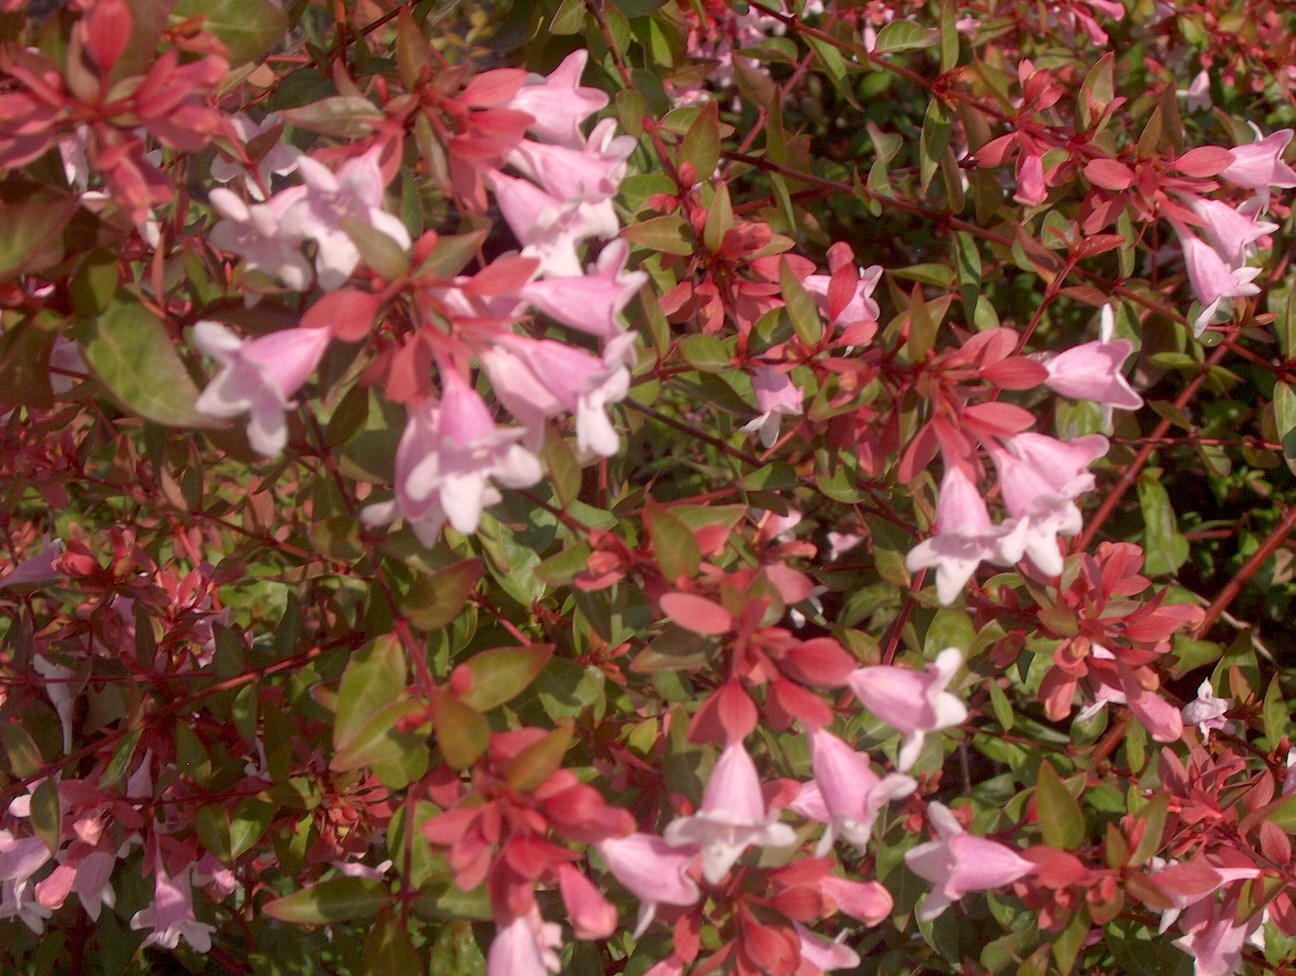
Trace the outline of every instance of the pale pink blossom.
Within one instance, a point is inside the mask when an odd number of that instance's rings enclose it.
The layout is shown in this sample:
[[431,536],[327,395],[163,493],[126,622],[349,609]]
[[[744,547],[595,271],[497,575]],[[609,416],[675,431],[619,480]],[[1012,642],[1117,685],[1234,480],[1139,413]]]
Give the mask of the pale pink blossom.
[[810,733],[813,775],[829,819],[828,824],[815,855],[823,856],[831,847],[836,836],[841,836],[862,853],[866,851],[877,815],[889,802],[910,795],[916,787],[916,782],[908,776],[894,773],[880,778],[873,770],[868,754],[855,751],[845,742],[820,728],[811,728]]
[[[252,161],[255,175],[241,162],[218,155],[211,161],[210,174],[212,179],[223,184],[241,178],[249,196],[258,201],[264,200],[273,175],[287,175],[295,170],[299,159],[303,155],[300,149],[287,143],[276,142],[258,161]],[[225,117],[233,133],[244,146],[282,125],[283,121],[277,112],[270,112],[260,123],[254,122],[244,111]]]
[[1129,340],[1109,338],[1114,316],[1110,305],[1104,305],[1102,312],[1104,338],[1068,349],[1045,360],[1044,365],[1049,375],[1044,384],[1054,391],[1070,398],[1097,402],[1105,408],[1105,418],[1110,416],[1110,408],[1136,410],[1143,406],[1143,398],[1134,391],[1121,371],[1122,366],[1133,350]]
[[620,447],[619,437],[606,412],[608,406],[620,402],[628,395],[630,376],[627,366],[635,362],[636,333],[625,332],[608,341],[601,357],[554,340],[535,340],[508,333],[493,337],[493,347],[478,356],[495,393],[506,408],[531,431],[531,444],[540,442],[543,418],[565,411],[576,415],[577,448],[612,457]]
[[529,913],[514,918],[506,924],[497,926],[486,960],[486,976],[546,976],[560,971],[561,966],[557,951],[562,945],[560,925],[543,921],[537,908],[533,905]]
[[1082,517],[1073,500],[1094,486],[1094,476],[1085,469],[1096,459],[1106,453],[1110,443],[1101,435],[1086,435],[1067,443],[1045,435],[1026,432],[1003,438],[1004,446],[987,445],[998,474],[1003,499],[1010,516],[1026,524],[1024,551],[1043,574],[1054,576],[1061,574],[1062,559],[1057,542],[1057,535],[1076,535],[1082,527]]
[[274,456],[284,448],[287,438],[285,412],[293,406],[291,398],[315,370],[330,341],[330,333],[327,329],[296,328],[278,331],[252,340],[243,340],[220,323],[204,320],[194,324],[193,339],[202,351],[219,360],[223,367],[195,403],[198,411],[212,417],[227,418],[250,412],[248,435],[252,448],[264,456]]
[[522,255],[539,261],[538,273],[544,277],[576,277],[584,274],[584,266],[577,247],[590,238],[614,238],[620,233],[620,226],[609,199],[592,205],[579,198],[559,200],[526,179],[513,177],[497,172],[489,172],[487,178],[504,219],[523,248]]
[[1206,679],[1200,685],[1195,699],[1185,705],[1182,711],[1182,717],[1185,724],[1197,725],[1204,740],[1208,739],[1211,731],[1224,730],[1230,725],[1224,717],[1234,704],[1232,699],[1215,697],[1210,681]]
[[35,836],[23,837],[16,837],[8,830],[0,829],[0,881],[11,881],[20,887],[24,886],[30,879],[51,857],[49,849],[41,838]]
[[954,601],[982,561],[1010,567],[1023,557],[1027,527],[1025,522],[1011,521],[997,526],[992,524],[985,503],[972,480],[960,464],[947,464],[937,502],[937,516],[934,535],[920,543],[906,555],[906,567],[912,572],[935,567],[937,575],[937,597],[944,606]]
[[1011,848],[1001,843],[967,834],[952,812],[940,803],[933,802],[928,805],[928,820],[937,830],[937,839],[917,846],[905,853],[905,862],[912,871],[933,885],[933,889],[919,904],[918,917],[924,920],[936,919],[951,904],[969,892],[1003,887],[1035,871],[1037,866],[1021,857]]
[[32,667],[44,680],[43,687],[58,716],[62,732],[62,743],[65,755],[72,751],[72,723],[75,710],[75,697],[74,688],[83,682],[74,682],[75,672],[50,660],[40,653],[35,653],[32,658]]
[[21,560],[0,577],[0,589],[11,586],[35,585],[59,579],[60,575],[54,567],[54,563],[64,553],[61,539],[51,539],[47,538],[39,551]]
[[282,225],[284,232],[302,239],[313,240],[317,246],[315,261],[316,276],[321,288],[332,290],[344,284],[359,263],[362,256],[342,223],[347,219],[371,227],[389,236],[403,251],[411,247],[409,233],[402,221],[382,208],[384,182],[379,163],[381,147],[376,145],[365,153],[346,162],[335,173],[310,156],[303,155],[296,164],[306,189],[283,214]]
[[843,944],[843,939],[847,936],[844,931],[837,940],[829,940],[817,935],[801,924],[794,922],[794,928],[800,941],[800,955],[802,966],[797,973],[804,973],[804,965],[808,963],[816,971],[823,973],[840,969],[853,969],[859,966],[861,961],[859,956],[854,950]]
[[676,818],[664,831],[665,842],[676,847],[695,845],[701,848],[703,875],[710,884],[718,884],[749,846],[786,847],[796,842],[796,835],[790,826],[777,822],[776,815],[767,811],[755,765],[740,742],[730,742],[710,775],[701,807],[696,814]]
[[536,456],[518,443],[526,433],[520,428],[500,428],[495,424],[482,398],[451,370],[444,371],[442,401],[427,400],[411,405],[407,425],[397,449],[394,500],[367,506],[361,514],[366,524],[379,524],[403,517],[425,546],[433,545],[447,520],[461,534],[475,533],[483,510],[503,498],[491,482],[510,488],[528,487],[540,480],[543,471]]
[[211,933],[215,931],[215,926],[198,922],[194,913],[190,879],[191,867],[187,866],[174,878],[170,877],[159,857],[155,867],[154,900],[149,906],[135,913],[130,922],[131,930],[151,929],[150,934],[144,939],[143,946],[154,945],[174,950],[182,937],[196,952],[205,953],[211,950]]
[[772,448],[778,439],[781,417],[786,416],[796,416],[802,413],[802,393],[791,381],[786,372],[762,365],[756,369],[752,384],[759,415],[740,429],[747,433],[759,431],[760,441],[766,449]]
[[311,266],[301,251],[302,237],[284,229],[284,215],[306,195],[304,187],[291,187],[280,192],[265,203],[249,205],[231,191],[221,188],[212,189],[208,197],[212,207],[221,218],[207,235],[213,246],[244,258],[244,267],[250,271],[260,271],[279,280],[286,287],[294,291],[305,291],[312,277]]
[[1255,129],[1257,138],[1254,142],[1234,147],[1230,150],[1235,159],[1220,175],[1235,184],[1267,195],[1272,188],[1296,188],[1296,171],[1281,158],[1293,135],[1293,129],[1282,129],[1262,137],[1259,129]]
[[956,648],[947,648],[938,655],[936,661],[921,672],[902,667],[885,665],[857,669],[848,676],[847,682],[852,691],[866,708],[906,737],[898,757],[897,768],[902,772],[909,770],[917,760],[927,733],[961,725],[967,718],[967,707],[947,689],[962,663],[962,652]]
[[829,874],[819,882],[819,887],[835,902],[836,910],[860,921],[871,927],[879,924],[889,916],[894,906],[892,896],[886,888],[876,881],[866,882],[855,881]]
[[599,256],[594,273],[575,276],[554,277],[528,283],[517,294],[544,313],[567,326],[604,339],[612,339],[624,330],[617,320],[621,312],[647,281],[647,273],[639,271],[625,272],[630,247],[623,240],[616,240],[604,247]]
[[1236,209],[1223,202],[1194,196],[1189,200],[1191,209],[1203,221],[1201,231],[1220,256],[1234,269],[1243,268],[1248,258],[1256,251],[1255,243],[1279,228],[1276,223],[1256,219],[1257,207],[1254,200],[1249,200]]
[[1210,900],[1203,899],[1190,906],[1184,912],[1179,927],[1186,933],[1172,943],[1192,958],[1194,966],[1194,976],[1233,976],[1240,966],[1242,947],[1260,924],[1259,912],[1239,925],[1235,922],[1236,898],[1218,904]]
[[607,105],[609,97],[599,89],[580,85],[580,79],[586,67],[589,55],[586,49],[577,49],[547,76],[530,75],[526,84],[503,106],[528,113],[536,120],[527,128],[533,136],[543,141],[578,149],[584,143],[579,127],[584,120]]
[[541,187],[552,198],[562,201],[578,200],[589,205],[602,204],[615,196],[626,171],[626,161],[636,145],[636,140],[629,135],[616,136],[617,120],[605,119],[597,124],[585,144],[578,149],[522,140],[507,159],[510,164]]
[[[866,268],[859,268],[854,290],[849,299],[829,324],[833,326],[846,326],[863,321],[877,321],[880,316],[880,309],[872,294],[880,281],[883,270],[879,264]],[[821,313],[828,317],[831,313],[828,295],[833,275],[812,274],[803,279],[802,284],[806,291],[814,297]],[[829,266],[834,273],[841,267],[853,263],[854,257],[850,247],[839,242],[829,249]]]
[[581,871],[568,864],[561,864],[558,869],[560,893],[577,940],[607,939],[616,930],[617,910]]
[[1185,228],[1175,225],[1183,250],[1190,285],[1195,296],[1202,307],[1193,324],[1194,335],[1200,336],[1227,299],[1238,297],[1246,297],[1258,294],[1260,289],[1253,281],[1263,270],[1257,267],[1233,267],[1210,246]]
[[634,938],[638,939],[654,918],[659,904],[689,906],[696,902],[700,894],[698,887],[685,871],[698,853],[693,847],[673,847],[660,837],[644,833],[633,833],[625,837],[604,839],[594,845],[614,877],[641,902]]
[[1186,99],[1185,107],[1188,112],[1204,111],[1209,109],[1212,104],[1209,72],[1203,68],[1193,79],[1188,88],[1176,90],[1176,96]]
[[27,884],[6,880],[0,883],[0,919],[17,918],[34,933],[41,934],[44,930],[44,923],[52,914],[52,909],[37,903]]

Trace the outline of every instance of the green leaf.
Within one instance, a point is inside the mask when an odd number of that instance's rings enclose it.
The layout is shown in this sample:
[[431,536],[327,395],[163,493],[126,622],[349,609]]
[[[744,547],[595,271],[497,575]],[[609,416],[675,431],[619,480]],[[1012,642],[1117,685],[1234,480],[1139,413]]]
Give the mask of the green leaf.
[[686,336],[680,342],[680,352],[685,361],[695,369],[705,372],[723,372],[732,369],[732,356],[729,348],[720,338],[713,336],[699,333]]
[[1004,731],[1010,731],[1014,723],[1014,713],[1010,702],[1006,694],[996,681],[990,679],[987,683],[989,691],[992,708],[996,718]]
[[818,37],[806,34],[804,38],[815,52],[818,61],[824,71],[835,83],[840,83],[846,76],[846,65],[841,53],[835,45]]
[[614,5],[628,18],[635,18],[647,16],[663,6],[667,0],[613,0]]
[[394,281],[407,275],[410,269],[410,256],[397,241],[384,232],[362,221],[344,217],[340,220],[342,227],[359,252],[364,265],[376,272],[388,281]]
[[940,33],[940,70],[942,74],[948,72],[958,64],[959,50],[960,45],[957,24],[958,11],[953,0],[945,0],[942,4],[939,33]]
[[664,630],[642,651],[634,659],[630,668],[637,673],[652,673],[662,671],[693,670],[704,665],[721,651],[720,644],[713,638],[691,632],[674,624],[668,624]]
[[1078,803],[1068,790],[1050,763],[1046,760],[1041,763],[1036,786],[1036,803],[1039,823],[1045,842],[1056,849],[1073,850],[1085,839],[1085,824],[1083,814]]
[[[142,728],[135,728],[119,742],[99,782],[101,789],[110,789],[123,781],[137,745],[142,735]],[[12,726],[0,726],[0,732],[7,728],[17,728]],[[0,739],[6,739],[6,747],[8,743],[5,735],[0,734]]]
[[47,188],[22,183],[16,187],[4,188],[5,203],[0,206],[0,281],[6,281],[21,274],[42,270],[61,261],[66,253],[62,233],[78,209],[77,200],[55,193]]
[[584,0],[563,0],[549,26],[549,33],[560,36],[577,34],[583,27],[587,11]]
[[358,735],[372,716],[382,708],[398,700],[405,690],[407,665],[404,650],[397,636],[388,634],[377,639],[353,655],[348,663],[339,686],[333,738],[335,748],[342,749]]
[[1168,494],[1156,475],[1145,470],[1137,484],[1138,495],[1145,525],[1145,543],[1146,559],[1144,570],[1150,576],[1171,574],[1188,559],[1189,548],[1187,541],[1178,530],[1175,513]]
[[58,851],[60,844],[61,814],[60,801],[57,781],[51,777],[45,779],[38,784],[32,794],[30,809],[30,820],[36,835],[42,839],[52,854]]
[[[1273,403],[1275,423],[1287,465],[1296,474],[1296,393],[1288,383],[1279,382],[1274,385]],[[1292,293],[1296,293],[1295,286]]]
[[299,107],[282,109],[281,115],[285,121],[299,128],[345,139],[356,139],[367,135],[373,130],[373,124],[385,118],[384,113],[367,99],[359,96],[336,95]]
[[199,392],[178,356],[163,322],[141,303],[125,292],[118,292],[102,316],[93,320],[83,320],[76,329],[84,357],[95,376],[123,409],[143,418],[166,426],[216,428],[227,426],[224,422],[199,413],[195,406]]
[[697,574],[701,563],[701,552],[693,531],[665,508],[656,504],[650,504],[645,508],[644,517],[652,539],[654,556],[665,578],[670,585],[675,586],[681,576],[690,579]]
[[695,246],[692,240],[685,237],[685,223],[679,214],[667,214],[629,225],[622,230],[621,236],[631,242],[660,253],[679,255],[692,255]]
[[939,165],[949,141],[952,128],[952,122],[948,111],[940,100],[934,99],[927,106],[920,138],[920,189],[925,193]]
[[195,825],[198,838],[207,851],[224,863],[229,863],[231,859],[231,848],[230,825],[223,809],[214,803],[200,807],[195,818]]
[[230,846],[230,857],[236,858],[251,849],[262,838],[272,822],[278,809],[277,805],[249,796],[239,803],[229,824]]
[[780,263],[780,286],[786,309],[794,330],[805,346],[813,349],[819,342],[823,333],[823,327],[816,304],[797,278],[789,261],[783,259]]
[[733,227],[733,211],[731,199],[727,185],[723,184],[717,188],[708,213],[703,232],[703,242],[710,251],[714,252],[720,249],[726,233]]
[[714,99],[706,102],[697,115],[685,136],[679,150],[679,163],[689,162],[694,168],[696,180],[704,182],[714,174],[720,155],[720,139],[718,109],[718,103]]
[[282,6],[272,0],[177,0],[171,18],[173,22],[200,15],[204,20],[204,28],[218,38],[228,49],[231,68],[258,59],[276,45],[288,31],[287,16]]
[[1282,689],[1279,675],[1274,675],[1268,687],[1263,703],[1263,720],[1265,735],[1272,749],[1277,748],[1279,742],[1289,734],[1290,726],[1290,715]]
[[1160,792],[1137,814],[1143,825],[1143,833],[1129,860],[1130,867],[1140,867],[1160,851],[1165,823],[1169,807],[1170,797],[1168,793]]
[[374,712],[351,738],[341,745],[330,763],[330,769],[336,772],[343,772],[367,766],[375,766],[397,760],[423,743],[425,736],[417,731],[404,732],[397,729],[398,723],[410,716],[425,714],[424,706],[412,701],[396,701]]
[[518,695],[539,675],[552,657],[555,644],[534,644],[526,646],[496,648],[481,652],[460,666],[471,675],[472,680],[467,690],[460,693],[458,697],[471,708],[484,712],[506,703]]
[[559,768],[573,737],[573,726],[570,720],[559,720],[554,730],[521,751],[505,766],[504,777],[511,788],[522,793],[528,793],[544,783]]
[[1281,310],[1275,309],[1271,305],[1271,310],[1276,312],[1274,327],[1278,337],[1280,352],[1285,359],[1289,359],[1296,355],[1296,283],[1288,290],[1284,306]]
[[925,48],[933,46],[938,42],[937,34],[909,20],[897,20],[886,25],[878,33],[872,54],[878,55]]
[[264,913],[281,921],[303,924],[321,924],[370,918],[390,900],[390,891],[384,883],[375,879],[360,877],[339,877],[321,883],[267,903],[263,908]]
[[485,752],[489,744],[490,726],[480,713],[451,694],[442,694],[437,697],[433,709],[433,724],[441,754],[451,768],[459,770],[469,767]]
[[364,944],[362,976],[392,976],[397,973],[403,976],[418,976],[423,970],[422,954],[415,947],[411,938],[408,926],[390,906],[384,905]]
[[437,630],[447,625],[459,614],[475,587],[483,572],[483,562],[478,558],[471,558],[453,564],[430,575],[417,578],[401,600],[401,611],[415,627],[424,630]]
[[50,382],[49,360],[58,328],[56,324],[43,322],[41,317],[34,319],[22,320],[7,326],[0,339],[0,402],[46,409],[53,405],[54,397]]

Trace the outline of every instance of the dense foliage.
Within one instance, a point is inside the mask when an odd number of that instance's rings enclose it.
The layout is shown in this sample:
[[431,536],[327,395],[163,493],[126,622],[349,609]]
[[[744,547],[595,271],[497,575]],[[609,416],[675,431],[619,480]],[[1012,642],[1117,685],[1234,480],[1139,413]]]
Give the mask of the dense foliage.
[[1296,276],[1291,269],[1296,17],[1286,0],[525,0],[507,4],[422,0],[0,0],[0,969],[26,974],[767,974],[1290,973],[1296,965],[1296,752],[1291,741],[1296,589]]

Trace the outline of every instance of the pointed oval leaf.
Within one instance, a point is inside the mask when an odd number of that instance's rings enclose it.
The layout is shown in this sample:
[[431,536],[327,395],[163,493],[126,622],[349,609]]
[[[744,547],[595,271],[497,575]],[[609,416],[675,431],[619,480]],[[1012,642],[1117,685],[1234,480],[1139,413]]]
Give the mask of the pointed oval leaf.
[[433,722],[439,748],[445,760],[453,769],[460,770],[471,766],[486,750],[489,744],[490,728],[485,718],[473,708],[451,694],[443,694],[437,698],[433,713]]
[[264,906],[265,913],[278,920],[302,924],[321,924],[373,917],[390,898],[388,887],[376,879],[360,877],[338,877],[272,901]]
[[510,701],[524,690],[539,675],[551,658],[556,647],[552,643],[524,646],[497,648],[481,652],[462,665],[471,676],[471,686],[457,697],[472,709],[484,712]]

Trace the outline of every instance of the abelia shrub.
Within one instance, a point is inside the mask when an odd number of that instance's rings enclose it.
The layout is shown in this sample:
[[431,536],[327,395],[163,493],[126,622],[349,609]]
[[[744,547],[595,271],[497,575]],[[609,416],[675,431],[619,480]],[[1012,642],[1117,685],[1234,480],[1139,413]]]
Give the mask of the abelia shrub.
[[967,3],[960,0],[540,0],[478,4],[295,0],[0,0],[0,924],[8,973],[128,973],[812,976],[823,973],[1287,973],[1296,953],[1296,754],[1291,734],[1296,307],[1290,252],[1296,13],[1274,1]]

